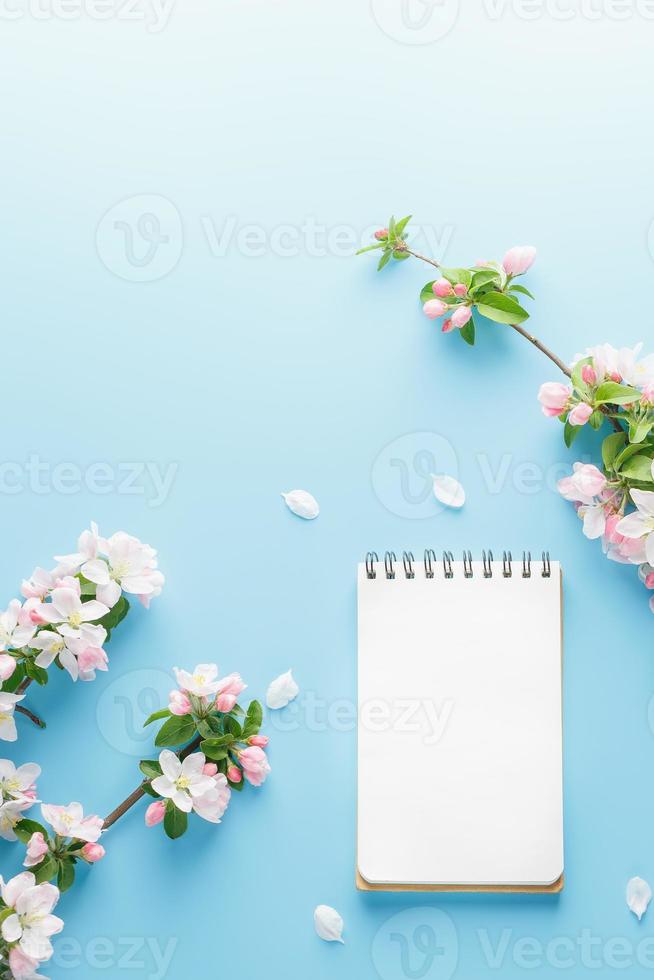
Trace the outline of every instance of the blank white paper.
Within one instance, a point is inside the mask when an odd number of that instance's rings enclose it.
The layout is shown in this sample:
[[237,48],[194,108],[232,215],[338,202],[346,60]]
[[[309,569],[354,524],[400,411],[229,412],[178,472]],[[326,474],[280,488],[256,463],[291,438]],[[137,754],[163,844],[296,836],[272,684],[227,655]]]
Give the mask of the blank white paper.
[[425,578],[423,562],[415,563],[415,579],[406,579],[401,563],[393,580],[386,579],[382,565],[377,565],[377,578],[368,580],[364,564],[358,566],[358,868],[369,883],[549,885],[563,872],[561,646],[561,575],[559,562],[551,562],[551,577],[541,577],[541,562],[533,562],[531,577],[522,578],[520,563],[514,563],[512,578],[502,577],[502,562],[493,562],[493,578],[484,579],[481,562],[473,562],[473,579],[464,578],[462,562],[453,562],[454,578],[446,580],[440,562],[433,579]]

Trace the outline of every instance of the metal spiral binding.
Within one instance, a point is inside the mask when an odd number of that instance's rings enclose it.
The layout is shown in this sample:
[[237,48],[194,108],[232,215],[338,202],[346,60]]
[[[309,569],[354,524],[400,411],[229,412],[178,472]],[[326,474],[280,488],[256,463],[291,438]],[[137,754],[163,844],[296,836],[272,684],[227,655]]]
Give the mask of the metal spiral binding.
[[415,578],[413,566],[414,557],[412,552],[403,551],[403,562],[406,579],[411,579]]
[[434,579],[434,570],[433,565],[437,562],[437,558],[434,549],[425,549],[423,563],[424,561],[425,575],[428,579]]
[[512,556],[510,551],[503,551],[503,577],[507,578],[512,577]]
[[395,569],[394,564],[397,560],[394,551],[386,551],[384,558],[385,571],[387,579],[395,579]]
[[[435,549],[428,548],[424,550],[423,562],[425,578],[435,579],[438,561]],[[384,571],[386,580],[395,580],[397,559],[394,551],[386,551],[384,555]],[[368,551],[365,560],[366,579],[377,579],[376,565],[380,563],[377,551]],[[412,551],[403,551],[402,560],[405,579],[415,579],[415,559]],[[452,551],[442,550],[443,576],[447,579],[454,579],[454,557]],[[483,578],[493,578],[493,554],[490,549],[482,551],[482,564]],[[471,550],[464,550],[462,554],[463,575],[467,580],[475,577]],[[523,579],[532,577],[532,557],[530,551],[522,551],[521,575]],[[511,551],[503,551],[502,560],[502,574],[504,578],[511,578],[513,573],[512,564],[513,560]],[[551,564],[549,551],[542,551],[541,577],[551,578]]]

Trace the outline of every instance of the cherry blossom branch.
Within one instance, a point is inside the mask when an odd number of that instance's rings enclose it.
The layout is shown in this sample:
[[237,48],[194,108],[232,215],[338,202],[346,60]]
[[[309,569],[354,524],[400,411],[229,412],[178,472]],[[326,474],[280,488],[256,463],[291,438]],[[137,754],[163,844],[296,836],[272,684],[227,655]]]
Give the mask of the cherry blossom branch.
[[157,567],[156,552],[148,545],[120,530],[109,538],[101,538],[96,524],[78,538],[76,553],[54,558],[57,564],[50,572],[38,566],[20,586],[24,601],[13,599],[6,610],[0,612],[0,740],[14,741],[17,736],[14,711],[27,717],[40,728],[46,728],[44,721],[33,711],[19,704],[33,681],[45,686],[49,679],[48,668],[54,665],[68,672],[73,680],[94,680],[97,671],[108,670],[108,658],[103,646],[131,608],[125,593],[137,596],[147,608],[152,598],[160,594],[165,579]]
[[37,727],[44,729],[47,727],[45,722],[40,717],[25,706],[17,704],[15,710],[29,718]]
[[[555,364],[566,377],[571,378],[572,374],[571,370],[564,361],[536,337],[519,324],[509,322],[509,326],[528,341]],[[408,247],[407,243],[399,239],[395,245],[395,250],[401,254],[404,253],[412,256],[428,264],[437,269],[441,269],[440,263]],[[607,406],[600,406],[599,411],[606,416],[616,432],[624,432],[623,428],[620,423],[611,413]]]
[[[132,808],[135,804],[147,794],[147,790],[144,787],[148,785],[148,780],[143,780],[135,790],[104,819],[103,826],[103,830],[107,830]],[[181,751],[176,753],[181,761],[200,747],[202,736],[198,735],[193,741]]]

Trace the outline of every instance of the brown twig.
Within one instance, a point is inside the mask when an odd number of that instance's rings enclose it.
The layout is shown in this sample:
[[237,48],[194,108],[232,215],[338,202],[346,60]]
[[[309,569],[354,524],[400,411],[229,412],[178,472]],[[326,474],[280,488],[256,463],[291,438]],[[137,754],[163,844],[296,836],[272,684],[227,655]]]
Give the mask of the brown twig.
[[[145,795],[144,784],[150,781],[145,779],[132,793],[105,818],[103,825],[103,830],[107,829],[115,823],[132,807]],[[191,743],[178,753],[177,753],[181,761],[198,748],[202,740],[202,736],[198,735]]]
[[[518,324],[509,324],[509,326],[527,340],[554,363],[565,376],[571,378],[571,371],[564,361],[560,358],[537,338]],[[436,268],[441,268],[438,262],[410,249],[405,246],[404,251],[413,256],[431,265]],[[609,411],[605,406],[601,406],[600,411],[608,417],[611,424],[616,432],[623,432],[624,430],[618,420],[609,416]]]
[[16,712],[20,713],[26,716],[38,727],[42,729],[46,729],[46,723],[37,715],[25,706],[17,704],[15,707]]

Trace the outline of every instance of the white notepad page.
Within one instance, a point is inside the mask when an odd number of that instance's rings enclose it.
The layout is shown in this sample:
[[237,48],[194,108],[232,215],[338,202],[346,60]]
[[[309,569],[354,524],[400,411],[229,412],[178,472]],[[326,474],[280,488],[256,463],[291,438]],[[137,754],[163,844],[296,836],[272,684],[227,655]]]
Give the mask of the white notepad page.
[[521,563],[514,563],[510,579],[502,576],[502,562],[493,562],[493,578],[484,578],[482,562],[472,562],[473,578],[464,578],[462,562],[453,562],[453,578],[445,579],[440,561],[428,580],[422,561],[416,561],[414,579],[406,578],[400,561],[395,579],[387,579],[381,562],[375,579],[367,579],[365,564],[358,566],[358,869],[369,883],[545,885],[557,881],[563,870],[561,650],[561,576],[559,562],[551,562],[551,577],[542,577],[540,561],[532,563],[531,576],[523,579]]

